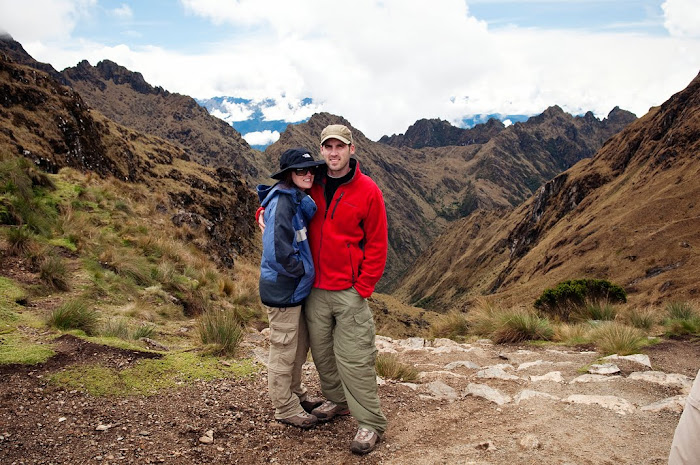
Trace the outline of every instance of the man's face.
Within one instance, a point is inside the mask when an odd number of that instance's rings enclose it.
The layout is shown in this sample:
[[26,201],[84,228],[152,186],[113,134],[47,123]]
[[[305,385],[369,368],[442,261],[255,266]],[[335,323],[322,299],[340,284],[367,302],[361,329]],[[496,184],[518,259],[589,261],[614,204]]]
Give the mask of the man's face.
[[355,152],[355,146],[346,144],[337,139],[332,138],[326,140],[321,146],[321,153],[327,164],[329,174],[334,177],[339,177],[345,175],[350,171],[349,162],[350,158]]

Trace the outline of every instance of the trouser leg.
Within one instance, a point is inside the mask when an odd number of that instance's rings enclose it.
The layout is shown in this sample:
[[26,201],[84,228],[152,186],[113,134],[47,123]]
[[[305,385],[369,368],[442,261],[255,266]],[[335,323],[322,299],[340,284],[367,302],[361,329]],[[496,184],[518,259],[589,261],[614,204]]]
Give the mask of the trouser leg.
[[306,301],[305,312],[309,335],[309,339],[313,360],[317,370],[323,395],[328,400],[342,406],[346,405],[345,395],[336,364],[336,360],[333,345],[333,335],[335,328],[335,320],[333,316],[333,307],[329,298],[333,292],[313,288]]
[[668,461],[669,465],[683,465],[700,464],[700,370],[698,372],[675,432]]
[[377,387],[375,364],[377,351],[375,344],[375,327],[372,314],[366,300],[360,296],[353,287],[347,290],[334,292],[338,307],[343,309],[336,312],[336,324],[334,336],[334,351],[336,359],[337,367],[351,414],[356,418],[360,426],[374,431],[381,436],[387,428],[387,420],[381,410]]
[[309,342],[308,329],[306,323],[304,306],[302,306],[298,322],[297,342],[296,355],[294,361],[292,373],[291,388],[292,392],[302,401],[306,399],[307,395],[307,390],[302,381],[302,372],[303,366],[307,359],[309,348]]
[[[268,316],[270,327],[270,348],[268,368],[268,389],[270,398],[275,409],[275,418],[280,420],[303,412],[298,396],[292,391],[293,379],[300,379],[301,365],[296,365],[299,330],[299,321],[301,314],[301,306],[282,308],[267,307]],[[294,372],[299,369],[299,373]]]

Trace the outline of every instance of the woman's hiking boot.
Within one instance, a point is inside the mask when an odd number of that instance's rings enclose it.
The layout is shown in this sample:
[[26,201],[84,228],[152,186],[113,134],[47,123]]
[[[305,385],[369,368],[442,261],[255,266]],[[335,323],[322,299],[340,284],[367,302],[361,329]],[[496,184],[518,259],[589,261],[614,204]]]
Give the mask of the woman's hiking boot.
[[317,417],[306,412],[304,412],[282,419],[277,419],[277,421],[286,424],[297,427],[303,429],[309,429],[315,426],[318,422]]
[[323,399],[317,397],[307,396],[306,399],[300,402],[301,407],[308,413],[312,413],[313,410],[323,404]]
[[317,417],[320,422],[325,422],[330,420],[337,416],[349,415],[350,413],[349,408],[338,405],[330,401],[326,400],[325,402],[318,407],[312,410],[312,414]]
[[351,444],[350,450],[354,453],[364,455],[374,450],[379,441],[379,435],[373,431],[360,427],[358,430]]

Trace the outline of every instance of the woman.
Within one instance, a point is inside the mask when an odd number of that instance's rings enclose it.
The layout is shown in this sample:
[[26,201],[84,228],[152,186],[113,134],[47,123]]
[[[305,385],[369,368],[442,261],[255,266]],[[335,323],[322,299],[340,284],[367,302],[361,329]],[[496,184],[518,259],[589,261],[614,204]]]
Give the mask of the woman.
[[325,163],[313,159],[309,150],[302,148],[285,150],[280,159],[280,171],[271,176],[278,181],[274,186],[258,185],[257,190],[264,213],[265,229],[263,233],[263,248],[259,289],[261,300],[267,309],[270,331],[270,349],[268,371],[268,389],[275,411],[275,417],[277,421],[305,429],[313,427],[319,419],[309,413],[323,401],[309,397],[301,379],[302,366],[306,360],[309,345],[308,334],[302,307],[303,302],[310,292],[314,278],[314,268],[307,237],[307,224],[316,211],[316,204],[304,191],[312,186],[316,167]]

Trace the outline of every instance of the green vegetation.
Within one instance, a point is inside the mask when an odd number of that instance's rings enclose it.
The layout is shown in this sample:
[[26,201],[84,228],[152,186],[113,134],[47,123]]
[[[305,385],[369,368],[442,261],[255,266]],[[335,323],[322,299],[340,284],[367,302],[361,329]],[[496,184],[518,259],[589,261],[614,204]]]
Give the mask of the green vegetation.
[[53,311],[47,320],[47,324],[51,327],[62,330],[79,329],[89,336],[97,333],[99,321],[99,314],[94,310],[90,309],[87,303],[81,300],[73,300],[65,303]]
[[240,315],[234,310],[209,310],[203,314],[199,320],[198,331],[203,344],[211,345],[214,351],[221,354],[234,355],[244,335],[244,331]]
[[578,279],[561,282],[554,288],[546,289],[534,304],[535,308],[563,321],[568,321],[574,315],[581,313],[581,309],[585,307],[587,302],[626,303],[626,292],[620,286],[613,284],[606,280],[588,279]]
[[54,351],[49,346],[35,343],[30,341],[17,332],[13,332],[2,334],[0,331],[0,365],[11,364],[22,364],[33,365],[44,362],[54,355]]
[[604,322],[592,330],[591,338],[594,342],[598,350],[604,355],[609,355],[613,354],[626,355],[638,353],[641,348],[649,344],[649,340],[641,330],[616,322]]
[[431,336],[438,338],[449,338],[455,340],[466,337],[469,333],[469,322],[467,318],[467,315],[461,312],[455,310],[440,316],[431,326]]
[[553,330],[548,320],[539,316],[533,312],[522,310],[513,310],[515,311],[504,312],[498,315],[498,320],[496,323],[497,329],[492,333],[491,337],[496,343],[517,342],[532,340],[550,340],[553,335]]
[[168,355],[160,359],[142,359],[127,369],[119,370],[99,365],[83,366],[74,366],[50,376],[51,382],[68,389],[80,389],[96,396],[154,395],[163,390],[194,382],[200,380],[204,381],[219,378],[247,376],[256,372],[258,368],[248,360],[223,364],[216,358],[211,356],[202,356],[188,352]]
[[665,329],[665,336],[670,337],[695,336],[700,336],[700,315],[693,305],[687,302],[670,302],[666,307],[666,317],[663,321],[663,325]]
[[377,374],[383,378],[393,379],[405,382],[417,381],[419,372],[414,366],[400,362],[397,356],[393,354],[381,353],[377,355],[375,365]]

